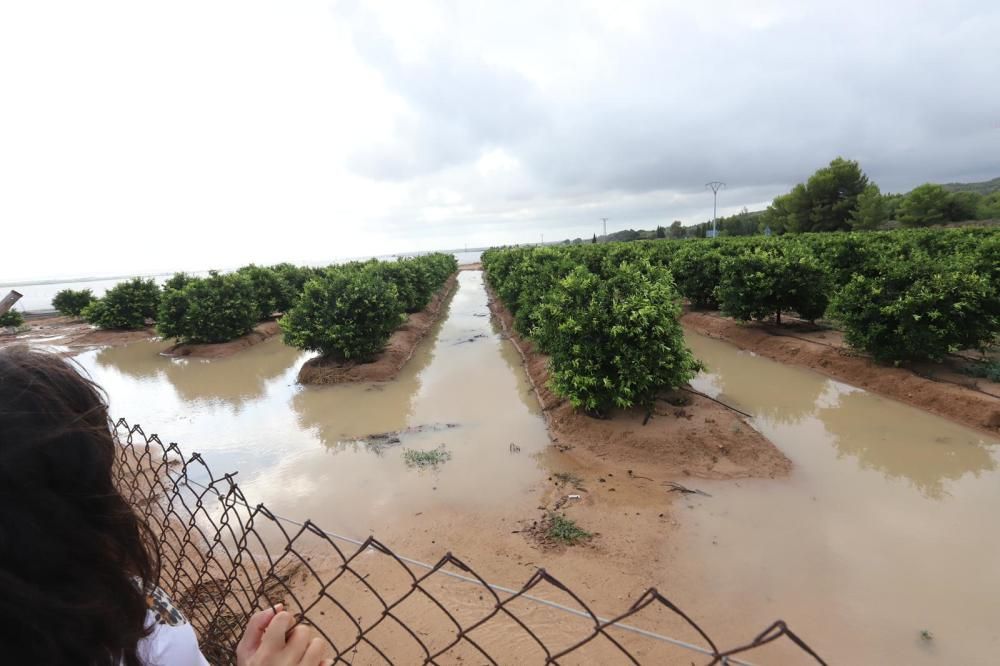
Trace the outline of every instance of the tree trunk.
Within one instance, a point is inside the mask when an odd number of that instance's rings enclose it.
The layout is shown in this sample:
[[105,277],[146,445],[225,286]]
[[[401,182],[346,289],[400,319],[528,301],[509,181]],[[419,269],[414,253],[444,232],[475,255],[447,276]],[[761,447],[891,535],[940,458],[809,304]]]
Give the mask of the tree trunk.
[[780,309],[776,311],[776,325],[780,325],[781,323],[781,313]]
[[22,294],[12,289],[9,294],[0,301],[0,315],[2,315],[9,311],[13,306],[22,296]]

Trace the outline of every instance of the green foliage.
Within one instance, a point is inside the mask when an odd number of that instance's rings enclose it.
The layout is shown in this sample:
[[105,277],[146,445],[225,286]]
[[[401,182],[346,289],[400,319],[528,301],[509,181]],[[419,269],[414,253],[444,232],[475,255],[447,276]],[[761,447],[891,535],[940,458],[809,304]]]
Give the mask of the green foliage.
[[12,327],[17,328],[24,324],[24,319],[22,313],[19,311],[11,309],[0,315],[0,328]]
[[669,263],[670,269],[680,293],[690,300],[694,306],[702,308],[713,308],[717,306],[715,291],[720,279],[723,256],[717,245],[699,241],[688,241],[676,252]]
[[164,292],[171,290],[179,290],[184,288],[188,283],[194,279],[192,276],[184,272],[175,272],[170,278],[166,280],[162,288]]
[[237,338],[251,331],[258,320],[259,306],[254,288],[249,278],[243,273],[220,274],[214,271],[206,278],[192,278],[180,289],[167,289],[162,297],[158,321],[158,330],[163,337],[176,338],[183,342],[196,343],[221,343]]
[[551,539],[569,545],[574,545],[592,537],[593,535],[579,527],[573,520],[561,514],[550,512],[548,515],[548,526],[546,530],[546,535]]
[[888,259],[874,276],[857,275],[834,296],[831,313],[844,326],[847,343],[867,351],[880,361],[895,361],[942,358],[947,354],[966,348],[981,347],[990,343],[1000,328],[1000,295],[995,282],[977,270],[967,256],[940,261],[923,254],[905,263]]
[[888,219],[884,200],[880,190],[876,184],[870,183],[857,198],[857,207],[851,212],[850,223],[855,230],[872,230],[877,228]]
[[950,195],[944,188],[939,185],[927,183],[912,190],[903,200],[899,209],[899,220],[902,224],[912,227],[939,224],[950,221],[949,211]]
[[602,415],[614,407],[649,406],[659,392],[682,385],[692,378],[699,366],[685,345],[680,325],[676,290],[667,271],[647,263],[622,263],[614,273],[604,278],[579,265],[556,284],[543,298],[532,334],[550,355],[551,368],[550,385],[554,391],[588,413]]
[[62,314],[68,316],[80,316],[83,311],[89,304],[95,300],[93,292],[89,289],[79,290],[65,289],[58,292],[54,297],[52,301],[52,306]]
[[787,194],[776,197],[762,217],[762,223],[768,225],[776,232],[795,232],[844,230],[851,227],[852,216],[858,204],[858,198],[868,186],[868,179],[857,162],[837,157],[828,166],[818,170],[803,184],[798,184]]
[[974,377],[984,378],[992,382],[1000,383],[1000,360],[996,359],[973,363],[962,369],[964,373]]
[[739,320],[762,319],[774,313],[779,324],[782,311],[793,310],[805,319],[814,320],[824,314],[829,300],[829,280],[827,272],[816,257],[805,248],[789,243],[759,247],[722,260],[721,275],[716,295],[724,313]]
[[436,469],[444,463],[451,459],[451,454],[446,448],[443,443],[436,448],[431,450],[420,450],[406,449],[402,452],[404,461],[407,466],[421,469],[432,468]]
[[369,361],[382,350],[392,333],[401,324],[403,310],[396,287],[377,272],[360,265],[327,268],[324,273],[308,281],[299,300],[280,321],[285,335],[285,342],[298,348],[319,352],[325,356],[340,360]]
[[81,314],[89,322],[103,329],[140,329],[146,327],[146,320],[156,317],[160,296],[160,287],[151,279],[137,278],[119,283],[107,291],[103,298],[92,302],[84,308]]
[[251,286],[254,301],[256,305],[256,317],[258,321],[269,319],[278,311],[283,311],[290,306],[292,298],[289,285],[278,272],[270,268],[250,264],[239,269],[237,273],[245,277]]

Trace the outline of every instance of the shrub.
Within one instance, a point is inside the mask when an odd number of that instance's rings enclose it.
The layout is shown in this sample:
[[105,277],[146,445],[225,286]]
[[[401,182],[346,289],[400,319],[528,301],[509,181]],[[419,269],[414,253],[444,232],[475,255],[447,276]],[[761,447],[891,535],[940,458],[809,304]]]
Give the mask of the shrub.
[[282,283],[283,295],[278,308],[280,312],[287,312],[297,301],[303,289],[305,283],[320,272],[318,269],[296,266],[289,263],[281,263],[270,267],[279,277]]
[[432,274],[431,266],[427,262],[416,259],[403,259],[393,262],[379,262],[370,266],[369,269],[379,274],[382,278],[396,287],[400,302],[405,312],[418,312],[427,306],[437,285]]
[[948,353],[989,344],[1000,327],[1000,298],[995,284],[964,256],[945,263],[925,256],[908,262],[887,261],[877,276],[856,276],[834,297],[831,314],[844,325],[846,341],[854,347],[865,350],[881,361],[898,361],[927,359],[940,360]]
[[694,306],[702,308],[716,308],[715,288],[719,285],[721,262],[724,256],[710,244],[689,241],[676,251],[670,262],[669,267],[680,293],[691,301]]
[[749,250],[741,254],[723,259],[720,270],[720,280],[716,296],[724,313],[740,320],[762,319],[773,313],[779,325],[782,311],[793,310],[805,319],[814,320],[824,314],[829,298],[829,278],[825,269],[811,252],[804,248],[787,243],[781,246],[774,244]]
[[79,290],[65,289],[58,292],[52,300],[52,306],[62,314],[68,316],[79,316],[85,307],[95,300],[95,297],[90,289]]
[[340,360],[368,361],[382,350],[392,333],[402,322],[402,309],[396,288],[375,271],[357,267],[335,267],[308,281],[298,302],[280,321],[287,343],[298,348],[320,352],[324,356]]
[[253,298],[256,304],[257,320],[263,320],[271,318],[275,312],[286,310],[291,304],[288,283],[284,281],[279,273],[272,269],[251,264],[238,269],[236,273],[246,278],[251,286]]
[[645,263],[623,263],[615,274],[603,279],[580,265],[557,283],[542,302],[533,334],[550,355],[550,387],[574,406],[594,415],[605,415],[612,407],[649,406],[659,392],[682,385],[692,378],[699,366],[685,345],[678,319],[680,312],[675,288],[668,272]]
[[190,282],[196,278],[184,272],[176,272],[165,282],[162,288],[164,292],[171,290],[181,290]]
[[160,309],[159,332],[165,337],[175,337],[183,342],[200,343],[219,343],[237,338],[251,331],[258,320],[259,306],[253,287],[249,279],[242,273],[220,274],[214,271],[206,278],[191,278],[181,290],[172,289],[165,292]]
[[17,328],[24,324],[24,318],[20,311],[14,310],[8,310],[8,311],[0,315],[0,328],[12,327]]
[[146,320],[156,318],[160,295],[160,287],[151,279],[137,278],[119,283],[110,289],[103,298],[94,301],[84,308],[81,314],[89,322],[103,329],[139,329],[146,326]]

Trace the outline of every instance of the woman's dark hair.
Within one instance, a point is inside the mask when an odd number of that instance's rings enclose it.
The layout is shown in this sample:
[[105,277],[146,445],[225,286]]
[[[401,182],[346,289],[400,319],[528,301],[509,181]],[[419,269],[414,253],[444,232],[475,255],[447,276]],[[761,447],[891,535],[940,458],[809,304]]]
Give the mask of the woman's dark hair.
[[6,664],[71,664],[85,666],[142,666],[137,653],[137,642],[146,635],[146,595],[140,585],[155,585],[159,576],[159,562],[147,528],[115,488],[112,471],[120,448],[116,442],[101,389],[59,356],[22,347],[0,348],[0,651]]

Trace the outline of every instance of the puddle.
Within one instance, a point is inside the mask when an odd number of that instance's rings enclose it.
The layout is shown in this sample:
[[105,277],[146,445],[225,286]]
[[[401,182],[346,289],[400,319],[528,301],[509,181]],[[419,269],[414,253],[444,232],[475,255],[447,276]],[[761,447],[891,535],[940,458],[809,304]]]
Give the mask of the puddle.
[[[310,357],[273,339],[224,360],[170,359],[157,355],[167,344],[149,342],[81,354],[77,359],[109,393],[112,412],[182,445],[183,451],[204,453],[215,473],[239,469],[238,481],[252,501],[264,501],[277,513],[297,518],[309,517],[329,529],[362,536],[373,530],[380,533],[397,518],[443,505],[485,511],[522,496],[545,475],[535,456],[549,444],[544,422],[522,372],[516,350],[498,334],[490,321],[481,272],[462,272],[450,308],[395,381],[382,384],[355,384],[327,387],[303,387],[294,382],[299,366]],[[431,450],[442,446],[451,456],[445,463],[423,469],[405,465],[404,450]],[[368,435],[404,431],[398,435],[371,439]]]
[[[985,436],[918,410],[803,370],[756,357],[718,340],[688,334],[688,343],[710,369],[695,381],[698,388],[755,415],[756,425],[791,458],[795,466],[790,479],[697,484],[713,496],[692,498],[676,504],[682,527],[675,574],[686,579],[706,597],[699,601],[714,620],[740,628],[744,636],[759,623],[745,618],[782,618],[833,663],[988,664],[1000,643],[1000,534],[996,517],[1000,504],[999,446]],[[931,632],[932,640],[920,638],[922,629]]]

